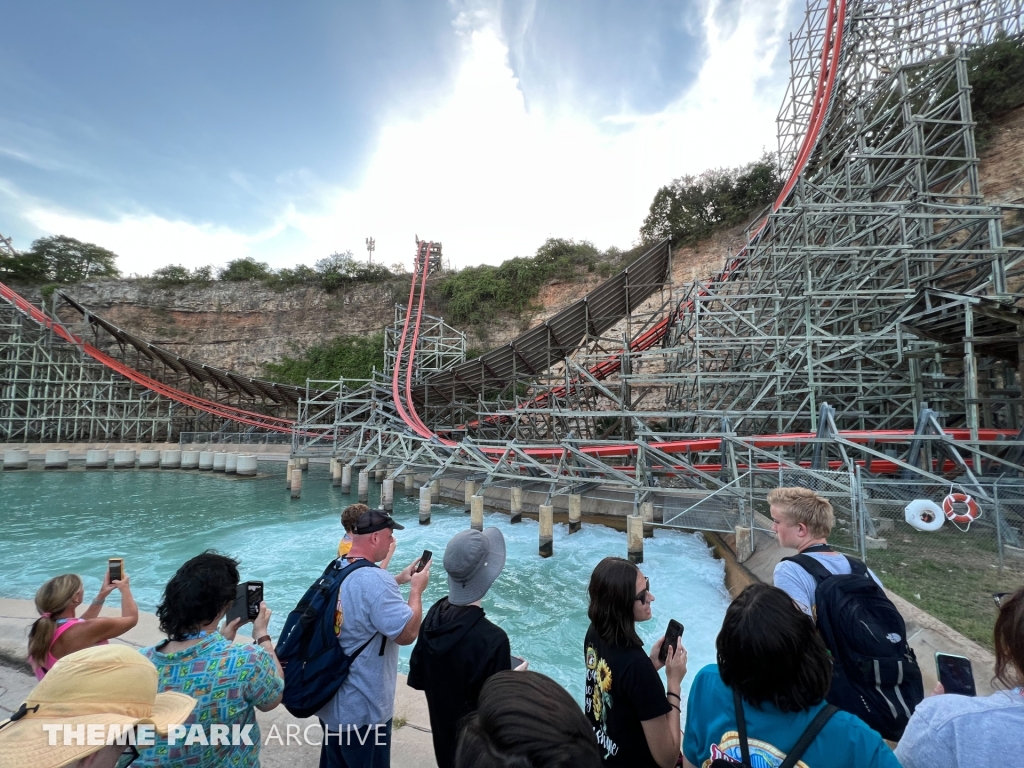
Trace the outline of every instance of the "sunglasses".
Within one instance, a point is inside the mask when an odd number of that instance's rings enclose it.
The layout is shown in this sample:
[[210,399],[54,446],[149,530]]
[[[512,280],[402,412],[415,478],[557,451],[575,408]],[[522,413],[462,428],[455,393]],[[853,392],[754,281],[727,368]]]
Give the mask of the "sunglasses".
[[116,764],[115,768],[126,768],[132,764],[138,758],[140,754],[135,745],[129,744],[124,752],[120,756]]
[[646,601],[650,587],[650,583],[649,578],[645,577],[645,588],[640,591],[635,597],[635,600],[639,601],[642,603],[646,603]]
[[1000,593],[993,593],[992,596],[995,603],[997,607],[1001,607],[1002,603],[1004,599],[1010,596],[1015,593],[1005,592]]

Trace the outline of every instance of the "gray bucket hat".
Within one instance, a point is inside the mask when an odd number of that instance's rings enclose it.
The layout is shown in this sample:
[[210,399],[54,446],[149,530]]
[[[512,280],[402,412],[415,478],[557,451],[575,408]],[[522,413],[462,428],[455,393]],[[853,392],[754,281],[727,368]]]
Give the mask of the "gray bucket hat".
[[448,577],[450,604],[458,606],[467,605],[482,598],[503,569],[506,557],[504,537],[499,529],[491,527],[480,531],[469,529],[456,534],[446,546],[443,561],[443,565]]

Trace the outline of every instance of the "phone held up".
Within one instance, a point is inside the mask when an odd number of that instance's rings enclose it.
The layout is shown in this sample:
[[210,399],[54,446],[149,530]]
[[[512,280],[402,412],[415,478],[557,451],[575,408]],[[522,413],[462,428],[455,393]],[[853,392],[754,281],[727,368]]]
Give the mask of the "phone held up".
[[673,649],[677,648],[679,640],[684,630],[683,624],[671,618],[666,629],[664,642],[662,644],[659,655],[659,660],[663,663],[667,660],[668,652],[670,645]]
[[429,550],[424,550],[422,555],[414,571],[416,574],[422,571],[430,561],[432,558],[432,552]]
[[264,598],[263,587],[263,581],[247,581],[239,584],[236,588],[236,597],[225,618],[228,623],[236,619],[241,619],[243,624],[253,621],[259,614],[261,604]]
[[511,669],[515,670],[525,662],[525,659],[512,655],[510,657]]
[[970,661],[967,657],[936,652],[935,657],[938,681],[942,684],[945,693],[969,696],[976,696],[976,690]]
[[112,583],[116,581],[120,581],[123,577],[124,571],[124,562],[123,558],[110,558],[108,562],[109,582]]

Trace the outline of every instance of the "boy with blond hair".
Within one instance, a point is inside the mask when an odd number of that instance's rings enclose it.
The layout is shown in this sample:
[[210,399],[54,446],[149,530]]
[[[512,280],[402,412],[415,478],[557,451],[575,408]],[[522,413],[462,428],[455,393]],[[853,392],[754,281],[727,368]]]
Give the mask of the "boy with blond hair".
[[[833,550],[827,543],[835,521],[833,510],[829,501],[809,489],[798,487],[782,487],[771,490],[767,496],[774,531],[781,546],[809,556],[820,563],[831,573],[837,575],[851,574],[852,569],[847,557]],[[774,585],[784,590],[797,604],[803,612],[814,618],[815,595],[817,583],[814,577],[796,562],[785,560],[776,565],[773,577]],[[875,574],[868,569],[868,574],[881,587],[881,583]]]

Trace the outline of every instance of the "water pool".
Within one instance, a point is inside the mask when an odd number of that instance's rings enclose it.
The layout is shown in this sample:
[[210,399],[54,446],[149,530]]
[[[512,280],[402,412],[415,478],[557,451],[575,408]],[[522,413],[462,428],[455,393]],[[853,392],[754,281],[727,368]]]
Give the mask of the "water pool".
[[[264,580],[267,601],[274,613],[270,630],[275,637],[298,598],[334,556],[341,533],[340,511],[356,498],[331,487],[326,465],[312,465],[304,483],[302,500],[292,501],[285,488],[284,463],[260,462],[260,477],[246,480],[220,474],[172,471],[0,472],[0,504],[5,545],[0,550],[0,597],[31,599],[40,584],[58,573],[75,572],[85,579],[87,598],[99,587],[108,557],[123,556],[140,609],[153,613],[166,582],[183,561],[209,548],[240,559],[242,579]],[[584,669],[581,646],[588,622],[586,586],[593,567],[606,555],[626,556],[625,534],[604,526],[588,525],[571,537],[565,524],[554,526],[554,557],[544,560],[537,555],[538,524],[530,519],[513,526],[505,513],[485,513],[485,525],[502,529],[508,550],[506,568],[482,602],[489,618],[508,632],[513,653],[529,659],[532,669],[550,675],[582,702]],[[660,636],[670,616],[685,624],[684,643],[689,652],[689,679],[703,665],[714,662],[714,643],[728,600],[721,563],[713,559],[699,536],[660,530],[645,542],[645,563],[640,567],[651,580],[654,619],[637,627],[647,645]],[[396,533],[399,544],[390,569],[395,573],[428,548],[436,554],[431,583],[424,597],[425,609],[447,593],[441,559],[447,540],[470,524],[463,509],[435,504],[431,526],[418,526],[417,500],[396,492],[394,516],[408,527]],[[411,646],[402,648],[400,668],[405,673]],[[377,503],[381,487],[371,482],[370,502]],[[116,591],[107,602],[117,606]]]

